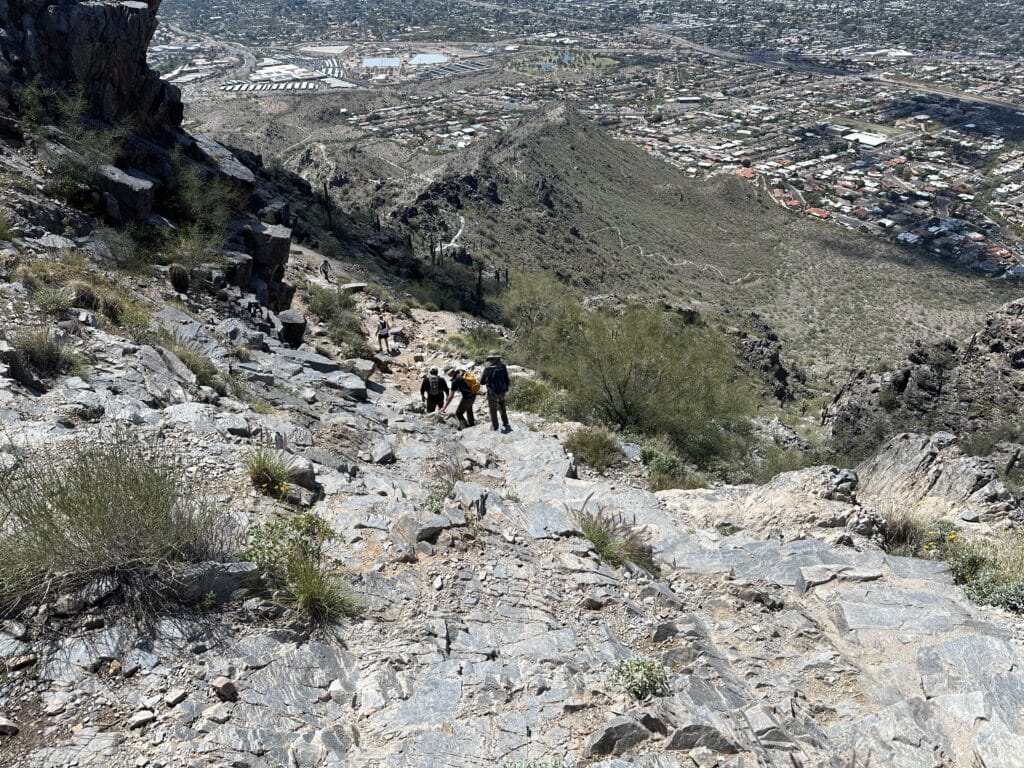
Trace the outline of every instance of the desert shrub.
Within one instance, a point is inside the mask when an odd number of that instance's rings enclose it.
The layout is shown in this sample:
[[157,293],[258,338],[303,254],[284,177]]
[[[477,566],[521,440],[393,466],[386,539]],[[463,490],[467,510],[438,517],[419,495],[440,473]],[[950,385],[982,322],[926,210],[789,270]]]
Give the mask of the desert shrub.
[[356,618],[362,614],[363,603],[352,589],[341,570],[333,565],[325,553],[325,546],[334,539],[333,531],[322,519],[310,512],[293,518],[273,520],[255,527],[250,531],[249,542],[244,554],[247,559],[257,564],[279,587],[285,603],[291,605],[317,623],[329,623],[344,617]]
[[721,334],[709,328],[686,324],[682,318],[650,307],[634,306],[621,310],[584,310],[578,296],[552,278],[525,276],[505,296],[504,311],[517,330],[515,355],[568,394],[572,410],[588,422],[667,438],[675,450],[701,467],[744,454],[747,439],[739,430],[754,410],[750,382],[738,375],[735,357]]
[[654,492],[672,489],[697,489],[706,487],[706,483],[703,477],[691,469],[681,457],[662,441],[645,443],[642,447],[642,459],[649,467],[648,485],[649,489]]
[[863,417],[833,424],[831,437],[828,443],[828,457],[831,463],[844,467],[853,467],[875,454],[882,445],[897,429],[886,414],[864,414]]
[[71,301],[68,296],[59,290],[48,286],[44,286],[33,293],[32,296],[33,301],[38,305],[41,311],[48,315],[56,316],[63,315],[72,305]]
[[450,497],[457,483],[465,479],[464,471],[461,462],[458,457],[450,454],[443,454],[435,458],[431,471],[431,477],[427,484],[428,493],[423,505],[425,509],[433,513],[440,513],[446,499]]
[[193,223],[182,227],[179,231],[176,239],[171,241],[169,247],[164,249],[164,256],[160,261],[167,262],[176,262],[187,268],[194,268],[217,260],[216,250],[223,246],[223,239],[217,230],[207,230],[199,225]]
[[[227,221],[244,206],[247,196],[243,189],[217,176],[190,160],[179,150],[172,155],[172,163],[174,178],[169,197],[162,201],[169,213],[178,220],[189,223],[189,240],[222,236]],[[183,261],[188,267],[193,265]]]
[[962,586],[968,597],[980,604],[996,606],[1018,613],[1024,613],[1024,534],[1019,532],[1005,533],[993,538],[974,537],[961,533],[947,520],[930,521],[909,515],[893,517],[884,530],[886,551],[897,555],[920,557],[941,561],[948,565],[956,583]]
[[114,578],[133,598],[147,603],[157,599],[168,577],[168,564],[222,559],[230,550],[235,530],[231,518],[207,503],[177,457],[135,437],[121,435],[100,444],[78,441],[26,457],[0,484],[0,609],[10,612],[25,604],[42,602],[105,577]]
[[570,416],[570,408],[568,395],[543,379],[518,376],[513,376],[507,398],[508,407],[516,410],[530,412],[548,418],[562,418]]
[[55,338],[46,328],[27,328],[15,332],[9,341],[21,360],[35,371],[37,375],[47,378],[79,372],[83,370],[84,364],[80,356],[68,350],[65,340]]
[[286,489],[287,485],[291,478],[291,471],[288,460],[275,450],[265,447],[259,447],[246,457],[246,471],[253,485],[261,490],[279,492]]
[[453,334],[448,337],[448,341],[453,348],[463,353],[470,358],[477,361],[483,361],[486,357],[488,352],[493,349],[502,350],[506,343],[503,337],[491,327],[486,325],[475,325],[465,334]]
[[881,386],[878,396],[878,402],[881,408],[886,411],[893,411],[899,406],[900,400],[899,395],[894,388],[888,385]]
[[576,431],[565,440],[565,448],[575,456],[583,461],[599,472],[603,472],[618,462],[623,456],[619,443],[607,430],[601,428],[585,427]]
[[349,292],[334,288],[327,288],[316,285],[308,285],[307,304],[309,309],[323,321],[328,322],[343,318],[355,309],[355,300]]
[[764,484],[780,474],[828,463],[826,457],[818,450],[809,450],[803,451],[797,448],[783,448],[773,443],[769,442],[759,447],[755,455],[750,456],[736,472],[733,479],[737,482],[752,482],[756,484]]
[[593,513],[586,511],[590,496],[574,514],[574,518],[582,533],[592,544],[599,555],[611,566],[618,567],[629,562],[657,576],[660,572],[650,540],[650,531],[644,526],[637,526],[635,519],[629,522],[623,514],[606,513],[601,509]]
[[10,224],[8,213],[5,211],[0,211],[0,241],[6,242],[11,241],[14,237],[14,232]]
[[654,696],[669,696],[671,692],[668,670],[662,663],[656,660],[644,657],[636,657],[631,659],[616,661],[609,672],[609,680],[613,685],[626,691],[637,701],[643,701]]
[[227,394],[227,388],[218,368],[206,353],[196,345],[184,342],[172,336],[164,342],[167,350],[176,356],[195,377],[198,385],[211,388],[221,394]]
[[361,319],[355,310],[355,301],[349,293],[338,289],[309,285],[307,291],[307,305],[328,327],[328,338],[335,344],[346,349],[347,354],[365,359],[372,359],[375,353],[367,342]]
[[964,453],[971,456],[985,457],[990,455],[999,442],[1024,442],[1024,431],[1018,422],[1007,421],[997,424],[988,430],[974,433],[960,439],[960,446]]

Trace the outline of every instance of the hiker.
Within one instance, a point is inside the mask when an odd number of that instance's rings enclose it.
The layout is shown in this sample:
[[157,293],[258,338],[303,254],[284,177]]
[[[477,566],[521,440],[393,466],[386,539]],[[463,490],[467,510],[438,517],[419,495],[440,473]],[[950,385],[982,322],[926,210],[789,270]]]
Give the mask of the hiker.
[[441,409],[446,397],[449,393],[449,387],[447,382],[443,377],[439,375],[437,367],[432,367],[427,375],[423,377],[421,388],[421,398],[426,408],[426,413],[430,414],[437,410]]
[[390,353],[389,337],[390,333],[388,322],[382,313],[379,317],[377,327],[377,334],[379,351]]
[[320,273],[324,279],[328,284],[332,283],[331,276],[331,266],[328,260],[324,259],[320,265],[319,269]]
[[506,366],[502,361],[498,350],[492,350],[488,353],[487,361],[480,380],[481,384],[487,387],[487,398],[491,421],[492,431],[497,431],[499,427],[498,416],[500,412],[503,432],[511,431],[506,408],[506,395],[510,387],[510,377]]
[[480,386],[475,377],[472,373],[463,369],[451,367],[445,370],[451,377],[450,391],[441,412],[445,411],[457,393],[461,395],[460,402],[455,413],[462,428],[475,426],[475,417],[473,411],[473,405]]

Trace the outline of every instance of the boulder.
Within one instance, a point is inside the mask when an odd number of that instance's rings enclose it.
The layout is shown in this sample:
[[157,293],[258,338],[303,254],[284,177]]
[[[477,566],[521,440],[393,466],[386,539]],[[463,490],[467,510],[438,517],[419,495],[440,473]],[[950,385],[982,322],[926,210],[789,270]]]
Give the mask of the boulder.
[[289,258],[291,238],[291,230],[284,226],[259,223],[247,224],[243,230],[243,236],[247,246],[251,252],[255,266],[268,275],[273,275],[278,268],[283,268]]
[[96,176],[97,185],[105,194],[108,216],[116,221],[123,223],[135,222],[139,223],[148,221],[153,212],[154,195],[156,180],[140,171],[132,169],[123,170],[111,165],[103,165],[98,170]]
[[278,335],[282,342],[292,347],[297,347],[301,345],[307,328],[307,322],[304,316],[300,313],[294,310],[287,310],[277,315],[282,327]]
[[168,597],[185,605],[196,605],[212,594],[218,604],[226,603],[237,590],[263,591],[264,585],[258,567],[253,563],[230,563],[206,562],[185,566],[174,573],[165,590]]
[[616,717],[601,726],[587,741],[583,755],[588,758],[604,755],[621,755],[634,746],[641,743],[650,737],[650,733],[641,725],[633,719],[626,717]]

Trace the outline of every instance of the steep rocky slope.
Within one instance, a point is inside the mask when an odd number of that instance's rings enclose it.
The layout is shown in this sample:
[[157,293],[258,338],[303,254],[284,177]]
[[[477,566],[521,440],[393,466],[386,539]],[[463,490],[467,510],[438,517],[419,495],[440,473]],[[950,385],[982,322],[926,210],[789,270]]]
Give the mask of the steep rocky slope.
[[[439,361],[415,327],[388,374],[284,345],[244,318],[225,318],[201,298],[155,312],[156,322],[189,339],[248,383],[272,409],[258,409],[200,386],[171,355],[83,324],[69,338],[95,362],[89,379],[63,378],[41,395],[0,377],[0,415],[6,451],[58,447],[67,439],[94,439],[118,425],[128,425],[173,447],[222,505],[253,524],[280,506],[252,489],[242,464],[254,445],[279,445],[307,468],[295,502],[326,520],[338,537],[333,555],[350,567],[368,604],[365,618],[318,633],[261,594],[253,567],[207,565],[196,579],[221,602],[215,612],[166,615],[143,633],[103,590],[45,606],[1,626],[0,650],[10,670],[1,705],[0,755],[5,765],[496,766],[521,759],[582,760],[607,768],[770,765],[847,766],[856,754],[887,766],[1016,766],[1023,740],[1024,679],[1017,624],[1003,613],[970,605],[942,565],[884,555],[874,544],[880,517],[858,503],[858,476],[827,467],[782,475],[769,485],[654,494],[579,473],[561,443],[569,430],[517,413],[509,435],[478,428],[460,432],[419,412],[416,371]],[[635,569],[611,569],[582,535],[571,512],[584,506],[627,515],[649,528],[663,571],[659,579]],[[661,659],[670,670],[670,694],[638,703],[608,680],[613,662],[641,655]],[[428,501],[440,472],[455,463],[464,476],[438,508]],[[5,319],[30,312],[17,284],[0,284]],[[291,278],[317,279],[301,261],[290,265]],[[368,296],[359,303],[368,322],[378,307]],[[254,351],[241,363],[230,351],[243,343]]]
[[[166,582],[162,611],[140,615],[108,574],[11,610],[0,622],[0,765],[24,768],[44,766],[321,768],[507,765],[529,760],[620,768],[852,766],[947,767],[1015,768],[1024,752],[1024,651],[1018,617],[971,604],[943,565],[887,555],[878,548],[882,506],[914,504],[970,523],[1003,524],[1020,514],[986,462],[962,460],[944,437],[902,436],[858,473],[829,466],[782,474],[767,485],[652,493],[633,487],[640,470],[603,477],[579,469],[563,442],[574,427],[513,413],[513,432],[465,429],[422,412],[417,382],[425,367],[446,362],[432,342],[466,320],[423,312],[393,335],[401,351],[371,360],[339,355],[328,330],[289,307],[298,282],[323,285],[321,255],[291,244],[285,208],[268,204],[236,220],[218,262],[192,268],[127,271],[96,233],[99,216],[152,214],[145,204],[157,184],[124,167],[95,189],[92,214],[46,197],[45,168],[16,132],[0,159],[24,180],[3,194],[11,212],[0,253],[0,479],[37,456],[59,463],[75,444],[105,445],[126,432],[174,454],[186,468],[186,483],[246,534],[268,520],[312,514],[333,533],[325,557],[348,570],[366,606],[362,617],[318,627],[282,597],[258,566],[239,555],[178,568]],[[156,3],[9,3],[3,54],[23,79],[37,72],[61,79],[28,56],[41,29],[56,51],[80,51],[74,82],[100,71],[96,115],[123,114],[124,76],[148,95],[149,79],[87,64],[106,34],[129,41],[125,62],[140,62]],[[636,521],[655,547],[658,573],[609,565],[579,529],[583,510]],[[256,177],[216,144],[178,134],[192,161],[248,190]],[[616,663],[642,657],[658,660],[668,673],[656,696],[635,698],[613,679]],[[18,333],[36,327],[79,363],[56,371],[38,370]],[[290,462],[290,481],[269,491],[255,489],[244,464],[260,448]],[[158,122],[138,135],[138,155],[158,168],[170,155],[159,100],[139,104]],[[358,283],[349,286],[363,333],[387,306]],[[360,275],[358,266],[329,261],[333,274]],[[48,274],[71,276],[59,285],[46,284]]]
[[5,86],[13,81],[27,82],[37,79],[58,87],[81,88],[96,117],[109,123],[130,120],[140,127],[151,130],[158,127],[178,128],[182,118],[182,106],[178,89],[162,81],[146,64],[146,51],[157,24],[156,16],[161,0],[142,2],[81,2],[74,0],[40,2],[36,0],[5,0],[0,6],[0,19],[4,32],[0,42],[0,53],[5,63]]
[[856,370],[823,411],[823,421],[833,432],[854,440],[871,432],[924,424],[935,430],[947,430],[961,436],[1019,437],[1020,414],[1024,411],[1024,300],[1017,299],[989,314],[980,330],[963,341],[948,340],[931,344],[917,342],[904,360],[881,371]]

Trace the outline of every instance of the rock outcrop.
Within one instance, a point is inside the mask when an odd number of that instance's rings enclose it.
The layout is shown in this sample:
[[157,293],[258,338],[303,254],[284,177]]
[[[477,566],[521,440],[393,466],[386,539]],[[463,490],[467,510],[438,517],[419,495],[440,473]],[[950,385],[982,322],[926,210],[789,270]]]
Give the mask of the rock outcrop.
[[918,344],[903,362],[884,372],[857,371],[823,411],[823,423],[830,427],[834,435],[842,435],[847,439],[865,435],[883,421],[898,429],[920,429],[922,424],[933,430],[945,430],[961,436],[992,433],[1019,422],[1019,416],[1024,410],[1024,298],[1005,305],[989,317],[984,328],[963,344],[947,341],[932,345]]
[[905,433],[895,436],[874,456],[858,466],[859,483],[858,498],[885,516],[907,513],[915,514],[925,519],[947,519],[953,522],[997,526],[1024,519],[1024,510],[1000,477],[993,462],[987,459],[963,455],[953,434],[941,432],[931,436]]
[[109,124],[130,121],[145,129],[176,128],[181,124],[183,110],[178,89],[165,83],[146,64],[146,51],[157,24],[156,16],[161,0],[142,2],[82,2],[78,0],[4,0],[0,5],[0,20],[4,33],[0,40],[0,49],[11,78],[24,84],[38,77],[46,84],[67,90],[80,87],[89,104],[91,113]]

